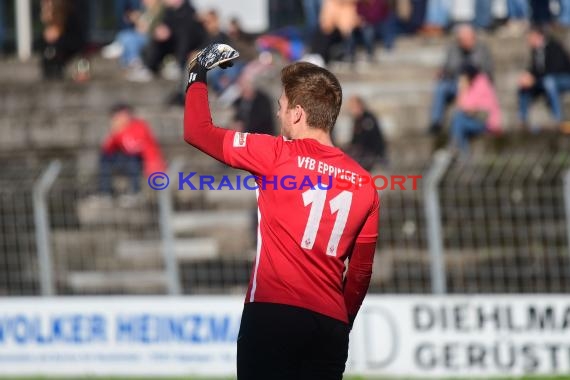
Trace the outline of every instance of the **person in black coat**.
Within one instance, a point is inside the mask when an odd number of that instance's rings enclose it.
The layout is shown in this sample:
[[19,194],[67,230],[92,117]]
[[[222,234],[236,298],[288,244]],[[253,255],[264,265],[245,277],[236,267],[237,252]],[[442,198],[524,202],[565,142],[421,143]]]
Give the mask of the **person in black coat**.
[[353,119],[353,134],[351,142],[346,152],[361,165],[365,169],[369,171],[377,164],[386,162],[386,145],[384,137],[376,116],[371,113],[367,108],[362,98],[358,96],[354,96],[349,99],[348,104],[349,111]]
[[528,115],[530,106],[535,97],[541,95],[545,95],[550,106],[555,121],[560,124],[564,121],[563,109],[561,101],[561,94],[570,90],[570,59],[568,53],[560,42],[552,37],[548,36],[539,28],[533,28],[529,31],[527,41],[531,49],[530,60],[530,65],[526,71],[520,75],[518,85],[519,119],[524,126],[528,125]]

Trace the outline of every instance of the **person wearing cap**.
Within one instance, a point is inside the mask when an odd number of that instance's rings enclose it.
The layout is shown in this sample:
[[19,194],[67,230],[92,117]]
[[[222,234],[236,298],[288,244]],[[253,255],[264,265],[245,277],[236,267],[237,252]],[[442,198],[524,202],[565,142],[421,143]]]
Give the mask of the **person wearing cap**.
[[539,27],[534,27],[528,32],[527,41],[530,48],[530,64],[526,71],[520,75],[518,83],[519,120],[524,128],[529,128],[529,111],[532,101],[540,95],[544,95],[548,101],[554,119],[561,131],[565,133],[570,133],[570,122],[565,121],[561,96],[565,92],[570,91],[570,56],[562,44],[554,38],[545,34]]
[[157,141],[154,136],[147,122],[135,116],[132,107],[125,103],[117,103],[110,109],[110,130],[101,147],[99,181],[99,189],[102,194],[113,195],[112,176],[114,172],[120,172],[130,178],[130,194],[139,194],[141,187],[140,180],[143,173],[147,176],[155,172],[165,170],[165,163]]

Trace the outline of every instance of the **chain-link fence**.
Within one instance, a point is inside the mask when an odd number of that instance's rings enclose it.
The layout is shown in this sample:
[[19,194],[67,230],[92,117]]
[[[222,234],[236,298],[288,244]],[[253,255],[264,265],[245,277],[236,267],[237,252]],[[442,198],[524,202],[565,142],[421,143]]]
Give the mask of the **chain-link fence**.
[[[112,182],[119,195],[109,198],[97,193],[99,180],[97,173],[85,174],[71,161],[52,163],[45,161],[8,167],[0,174],[0,293],[5,295],[164,294],[244,293],[254,258],[256,232],[255,194],[251,191],[153,191],[146,185],[138,196],[124,194],[129,181],[119,176]],[[570,194],[563,180],[570,166],[570,152],[567,139],[555,137],[532,138],[491,148],[487,140],[469,157],[435,156],[441,159],[422,162],[395,162],[382,174],[423,175],[416,190],[382,190],[380,236],[371,291],[385,293],[463,293],[566,292],[570,290],[570,262],[568,213]],[[173,172],[240,175],[244,174],[209,159],[201,162],[178,161],[170,167]]]

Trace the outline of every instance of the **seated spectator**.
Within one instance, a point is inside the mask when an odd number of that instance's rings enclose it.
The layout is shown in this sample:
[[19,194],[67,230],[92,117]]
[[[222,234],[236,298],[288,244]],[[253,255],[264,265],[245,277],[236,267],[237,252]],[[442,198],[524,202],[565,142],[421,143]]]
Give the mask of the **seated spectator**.
[[529,31],[527,41],[531,49],[530,58],[530,65],[526,72],[522,73],[519,79],[518,101],[519,105],[519,118],[524,127],[528,127],[529,108],[533,99],[540,95],[545,95],[551,109],[554,118],[557,124],[566,132],[566,123],[563,124],[564,118],[561,98],[561,94],[570,90],[570,59],[568,53],[565,49],[562,44],[552,37],[548,36],[539,28],[534,28]]
[[275,135],[275,122],[272,102],[269,96],[255,86],[253,82],[253,78],[248,75],[242,75],[238,82],[241,92],[240,97],[232,104],[235,111],[232,129],[242,132]]
[[467,65],[464,69],[462,74],[459,80],[456,110],[452,118],[450,131],[452,146],[465,154],[468,150],[468,144],[469,138],[479,135],[487,131],[494,133],[500,133],[501,117],[500,106],[493,86],[488,76],[473,65]]
[[353,119],[353,133],[351,143],[345,151],[365,169],[369,171],[377,164],[386,163],[387,159],[386,154],[386,145],[381,128],[376,117],[367,108],[362,98],[358,96],[352,96],[348,102],[348,109]]
[[148,124],[143,120],[135,117],[132,108],[127,104],[120,103],[112,107],[110,114],[110,132],[103,142],[100,159],[99,189],[102,194],[109,196],[113,195],[112,176],[114,172],[118,172],[129,177],[130,181],[130,195],[135,195],[139,193],[141,188],[141,177],[143,173],[147,176],[157,171],[165,171],[165,163],[158,144]]
[[142,11],[133,11],[128,15],[134,24],[134,28],[125,28],[118,33],[114,42],[102,49],[102,56],[109,59],[120,58],[120,64],[128,70],[127,75],[128,80],[144,82],[152,79],[152,75],[144,66],[142,62],[141,54],[153,33],[157,25],[160,23],[163,11],[161,0],[143,0],[143,7]]
[[83,49],[87,42],[85,24],[83,20],[86,13],[83,2],[71,0],[41,0],[41,21],[43,25],[43,42],[41,66],[44,79],[63,79],[65,66],[71,59]]
[[144,64],[154,73],[158,73],[162,62],[165,57],[170,54],[174,55],[181,73],[183,73],[185,65],[191,53],[199,48],[203,43],[206,37],[202,23],[198,20],[195,9],[191,4],[189,0],[163,0],[165,8],[162,22],[155,28],[144,55]]
[[493,64],[491,55],[486,45],[478,40],[475,32],[472,26],[464,24],[458,27],[456,33],[456,40],[448,48],[444,65],[440,71],[433,96],[430,118],[430,125],[429,129],[430,133],[436,134],[441,131],[445,112],[448,104],[455,99],[457,92],[458,78],[462,68],[469,64],[474,66],[479,70],[485,73],[489,79],[493,77]]

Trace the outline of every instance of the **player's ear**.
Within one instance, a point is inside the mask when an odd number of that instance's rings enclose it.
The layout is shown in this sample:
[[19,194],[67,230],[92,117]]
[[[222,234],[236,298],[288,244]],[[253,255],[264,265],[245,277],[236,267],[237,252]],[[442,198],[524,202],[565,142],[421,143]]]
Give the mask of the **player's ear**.
[[304,111],[302,107],[300,105],[296,105],[295,108],[294,114],[295,120],[294,118],[295,123],[298,123],[301,119]]

